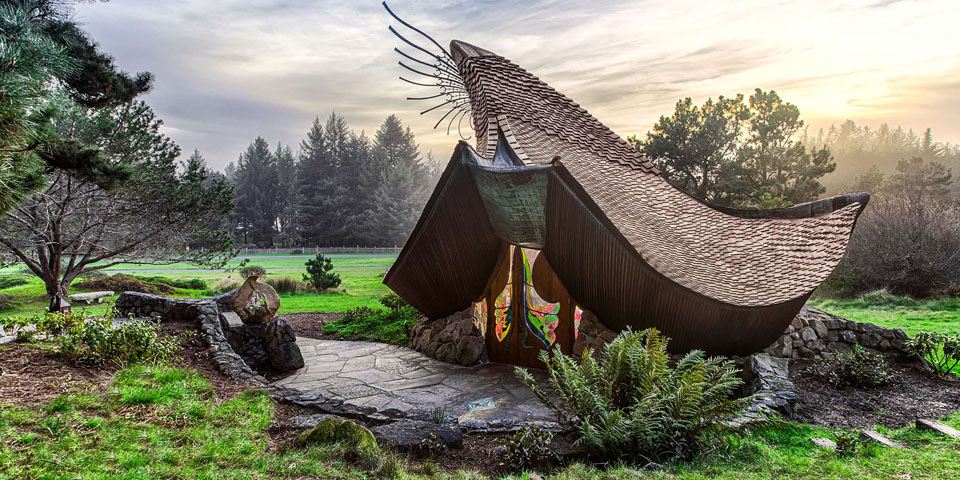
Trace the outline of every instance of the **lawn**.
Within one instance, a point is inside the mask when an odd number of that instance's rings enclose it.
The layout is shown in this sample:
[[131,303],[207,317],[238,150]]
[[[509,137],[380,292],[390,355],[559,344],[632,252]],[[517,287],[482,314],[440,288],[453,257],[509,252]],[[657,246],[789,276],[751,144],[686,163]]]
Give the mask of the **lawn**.
[[[379,307],[378,299],[390,291],[381,283],[386,269],[395,259],[395,255],[341,256],[334,261],[334,272],[340,275],[342,282],[339,290],[319,294],[281,295],[281,308],[279,313],[322,312],[341,312],[360,306]],[[45,311],[48,302],[43,285],[38,278],[31,278],[28,284],[0,290],[0,294],[9,297],[13,308],[0,309],[0,316],[31,316]],[[140,270],[134,275],[145,276],[157,275],[172,279],[183,280],[198,278],[205,281],[212,288],[220,281],[238,281],[242,278],[237,271],[192,271],[195,266],[176,264],[180,271],[158,272],[149,265],[131,266]],[[251,263],[268,268],[268,277],[301,279],[306,258],[293,257],[289,258],[265,258]],[[110,306],[106,303],[87,306],[80,304],[74,306],[93,314],[103,313]],[[175,297],[204,297],[204,292],[199,290],[177,289]],[[71,293],[80,293],[87,290],[72,287]],[[7,271],[20,271],[18,267],[7,267]],[[108,302],[114,301],[116,296],[106,298]],[[342,267],[377,267],[353,269]],[[83,277],[73,283],[83,282]]]
[[[339,445],[292,448],[271,435],[277,412],[274,404],[263,391],[251,390],[229,398],[218,398],[206,378],[192,369],[134,366],[118,371],[108,386],[93,386],[65,394],[44,405],[0,404],[0,479],[66,478],[95,479],[108,478],[161,479],[338,478],[483,479],[478,472],[442,468],[433,462],[409,459],[381,450],[358,455]],[[600,467],[575,464],[542,474],[543,478],[572,480],[631,479],[822,479],[955,478],[960,466],[956,442],[912,429],[880,430],[909,448],[902,450],[869,447],[845,457],[813,446],[809,439],[816,436],[832,437],[834,432],[805,425],[785,423],[727,437],[690,461],[667,464],[662,470],[643,471],[637,466],[609,465]],[[954,415],[943,420],[954,427],[960,427],[960,416]],[[533,477],[514,475],[513,480]]]
[[889,328],[902,328],[909,336],[921,331],[960,332],[960,298],[954,297],[925,300],[914,300],[909,298],[888,296],[877,300],[867,294],[859,298],[838,300],[832,299],[815,299],[810,301],[811,304],[829,313],[855,321],[872,323]]

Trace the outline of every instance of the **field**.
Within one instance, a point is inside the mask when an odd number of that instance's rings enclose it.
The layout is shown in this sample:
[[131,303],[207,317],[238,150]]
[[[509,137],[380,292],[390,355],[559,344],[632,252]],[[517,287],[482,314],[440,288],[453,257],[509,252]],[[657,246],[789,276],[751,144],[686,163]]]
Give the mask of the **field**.
[[[317,294],[281,295],[281,313],[320,312],[341,312],[360,306],[379,306],[378,299],[389,291],[382,283],[384,271],[397,259],[395,254],[371,255],[342,254],[332,256],[336,272],[343,281],[339,290]],[[160,276],[177,280],[201,279],[211,287],[222,281],[238,281],[242,278],[236,268],[245,259],[249,259],[249,265],[258,265],[267,269],[268,277],[301,279],[304,271],[304,262],[311,256],[250,256],[231,260],[226,270],[199,270],[196,266],[182,263],[170,265],[144,265],[124,264],[105,269],[106,274],[128,273],[140,276]],[[9,298],[14,307],[0,310],[0,316],[28,316],[40,313],[46,309],[47,301],[43,285],[38,278],[32,278],[28,284],[0,290],[0,294]],[[186,297],[203,297],[203,292],[198,290],[177,289],[175,296]],[[108,304],[97,304],[90,306],[76,305],[91,313],[101,313],[108,308]],[[23,267],[14,265],[0,271],[9,274],[22,271]],[[82,293],[84,289],[71,289],[71,293]],[[114,296],[106,298],[109,302],[115,300]],[[80,278],[75,283],[84,280]]]
[[[909,334],[925,331],[960,332],[960,298],[952,297],[924,300],[918,300],[887,294],[881,291],[869,293],[858,298],[841,300],[814,298],[809,303],[830,313],[856,321],[873,323],[886,327],[903,329]],[[340,290],[319,294],[282,295],[280,313],[326,312],[341,312],[360,306],[376,307],[380,297],[390,291],[381,283],[384,272],[396,259],[396,254],[332,254],[335,270],[341,277],[342,283]],[[312,255],[251,255],[232,259],[224,270],[203,270],[189,264],[153,265],[121,264],[105,269],[107,274],[126,273],[142,276],[161,276],[177,280],[202,279],[212,288],[219,282],[240,280],[238,268],[245,260],[248,265],[258,265],[266,269],[269,277],[300,279],[304,270],[304,262]],[[42,284],[35,277],[28,284],[0,290],[0,294],[10,298],[13,307],[0,310],[0,316],[14,316],[33,315],[44,311],[47,303]],[[203,291],[178,289],[175,296],[196,297],[203,296]],[[108,308],[107,304],[80,307],[92,313],[101,313]],[[12,274],[23,271],[23,266],[13,265],[0,270],[0,274]],[[80,293],[83,289],[72,289],[70,293]]]

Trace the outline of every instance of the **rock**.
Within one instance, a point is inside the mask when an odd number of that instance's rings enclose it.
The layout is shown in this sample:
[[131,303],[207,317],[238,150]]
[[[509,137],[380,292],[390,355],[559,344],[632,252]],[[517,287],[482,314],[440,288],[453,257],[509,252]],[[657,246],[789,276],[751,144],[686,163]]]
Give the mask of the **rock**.
[[860,432],[860,436],[868,440],[872,441],[888,448],[903,449],[904,447],[900,444],[894,441],[875,431],[869,430],[863,430]]
[[280,299],[275,290],[269,285],[258,282],[258,276],[252,274],[244,283],[233,296],[231,302],[231,310],[237,313],[245,324],[264,324],[273,320],[280,305]]
[[464,337],[457,346],[456,363],[462,365],[469,366],[480,362],[485,345],[478,337]]
[[859,342],[862,346],[871,348],[879,346],[882,339],[879,334],[874,332],[868,333],[861,333],[859,336]]
[[818,338],[816,330],[813,328],[808,326],[800,330],[800,338],[805,342],[813,341]]
[[292,327],[279,317],[267,324],[263,331],[263,346],[270,364],[277,371],[284,372],[298,369],[304,367],[304,360],[301,352],[296,342],[296,337]]
[[830,450],[837,450],[837,444],[832,440],[826,438],[820,437],[814,437],[809,440],[816,446]]
[[814,330],[818,338],[823,338],[827,336],[829,330],[824,322],[818,319],[810,319],[808,323],[810,327]]
[[853,331],[847,330],[841,330],[839,336],[839,340],[845,342],[849,344],[854,344],[858,343],[857,335]]
[[370,430],[349,420],[341,420],[335,417],[322,420],[314,427],[300,435],[295,441],[295,445],[300,447],[312,444],[324,444],[342,442],[360,448],[376,447],[376,440]]
[[329,419],[333,419],[339,421],[344,421],[345,419],[336,415],[324,414],[313,414],[311,415],[302,415],[294,417],[290,420],[289,426],[293,428],[297,428],[310,429],[316,426],[323,421]]
[[794,405],[800,400],[795,387],[789,379],[789,359],[773,357],[767,354],[756,354],[751,356],[745,364],[753,378],[751,385],[754,393],[769,396],[765,399],[782,412],[788,415],[792,414]]
[[432,450],[438,448],[460,449],[463,444],[463,435],[458,427],[447,425],[438,425],[432,422],[408,419],[404,419],[388,424],[374,427],[370,430],[381,445],[388,445],[400,451],[411,451]]
[[452,363],[456,360],[456,349],[454,343],[444,343],[436,350],[435,359],[445,362]]

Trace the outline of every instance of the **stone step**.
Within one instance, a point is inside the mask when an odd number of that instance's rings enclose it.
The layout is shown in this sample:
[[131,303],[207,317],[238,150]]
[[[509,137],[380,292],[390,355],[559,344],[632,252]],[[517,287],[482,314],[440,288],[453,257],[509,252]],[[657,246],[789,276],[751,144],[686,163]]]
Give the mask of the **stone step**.
[[906,448],[902,445],[873,430],[861,430],[860,433],[861,437],[879,444],[886,447],[898,449],[902,449]]
[[809,439],[813,444],[819,447],[830,450],[837,450],[837,444],[832,440],[827,438],[819,437]]
[[930,430],[937,432],[954,439],[960,439],[960,431],[950,426],[944,424],[935,420],[927,419],[918,419],[916,422],[916,428]]

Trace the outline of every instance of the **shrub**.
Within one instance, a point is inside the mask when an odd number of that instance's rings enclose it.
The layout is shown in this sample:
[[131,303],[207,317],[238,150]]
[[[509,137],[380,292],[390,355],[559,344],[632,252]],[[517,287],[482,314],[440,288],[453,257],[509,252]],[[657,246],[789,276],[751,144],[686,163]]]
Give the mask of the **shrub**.
[[156,284],[163,284],[182,289],[205,290],[208,288],[206,282],[198,278],[188,279],[190,280],[176,279],[172,279],[165,277],[148,277],[143,279],[146,281]]
[[149,321],[139,321],[122,324],[118,326],[113,325],[114,314],[101,317],[93,317],[68,329],[60,340],[60,352],[75,359],[79,363],[96,366],[101,366],[111,363],[121,366],[134,363],[161,364],[167,363],[179,349],[178,339],[173,336],[161,336],[159,322]]
[[826,360],[822,361],[821,375],[831,384],[838,387],[849,386],[876,386],[884,383],[888,380],[890,375],[887,370],[887,362],[881,354],[867,350],[859,345],[855,345],[852,349],[846,352],[837,354]]
[[854,297],[858,292],[860,282],[856,275],[846,262],[841,262],[820,286],[815,292],[815,296],[819,298],[847,298]]
[[29,283],[29,276],[24,275],[15,274],[17,275],[0,275],[0,290],[11,288],[24,285]]
[[317,254],[315,258],[307,260],[305,264],[307,273],[303,275],[303,281],[311,283],[318,292],[337,287],[341,284],[341,280],[338,274],[330,272],[334,267],[331,258],[327,257],[322,254]]
[[858,430],[843,430],[835,433],[836,443],[837,444],[836,451],[837,455],[843,457],[854,455],[864,446],[864,442]]
[[960,215],[960,208],[936,204],[913,204],[906,199],[882,197],[874,200],[861,217],[851,239],[846,261],[866,289],[888,288],[893,293],[921,297],[947,289],[960,283]]
[[323,333],[335,334],[345,338],[372,341],[377,341],[399,345],[403,345],[407,343],[409,331],[419,319],[419,312],[408,306],[397,309],[380,309],[376,310],[362,306],[346,312],[339,318],[324,325]]
[[248,265],[243,267],[240,271],[241,276],[245,279],[251,276],[265,277],[267,273],[264,267],[257,265]]
[[950,373],[960,365],[960,333],[949,334],[938,332],[921,332],[907,340],[907,348],[928,367],[937,372]]
[[74,283],[73,287],[89,290],[108,290],[119,292],[130,291],[151,294],[171,294],[175,292],[174,288],[170,285],[163,283],[158,283],[152,282],[148,279],[141,278],[125,274],[117,274],[110,276],[89,277],[80,282]]
[[917,306],[921,302],[911,297],[904,295],[898,295],[891,293],[885,289],[880,289],[864,293],[860,298],[860,303],[865,307]]
[[210,288],[209,292],[213,294],[219,294],[228,292],[237,289],[241,286],[239,282],[228,277],[220,280]]
[[265,282],[276,290],[280,294],[288,294],[293,295],[306,293],[311,291],[312,287],[305,282],[292,278],[281,277],[279,278],[270,278]]
[[534,426],[527,426],[519,430],[502,444],[503,453],[498,460],[498,468],[504,471],[516,471],[541,469],[548,466],[555,457],[551,449],[553,434]]
[[555,411],[559,418],[575,426],[580,438],[576,441],[603,458],[645,458],[651,460],[686,457],[703,436],[729,429],[722,422],[748,405],[752,398],[731,399],[742,383],[739,371],[730,360],[719,358],[706,358],[703,352],[694,350],[687,354],[672,367],[667,349],[668,340],[655,329],[634,332],[628,329],[619,335],[596,357],[588,349],[579,362],[555,349],[552,356],[544,350],[539,357],[546,365],[550,384],[559,396],[556,404],[526,369],[516,368],[516,374],[547,407]]
[[409,307],[409,304],[400,297],[395,293],[391,292],[379,298],[379,303],[385,307],[392,310],[398,310],[404,307]]

